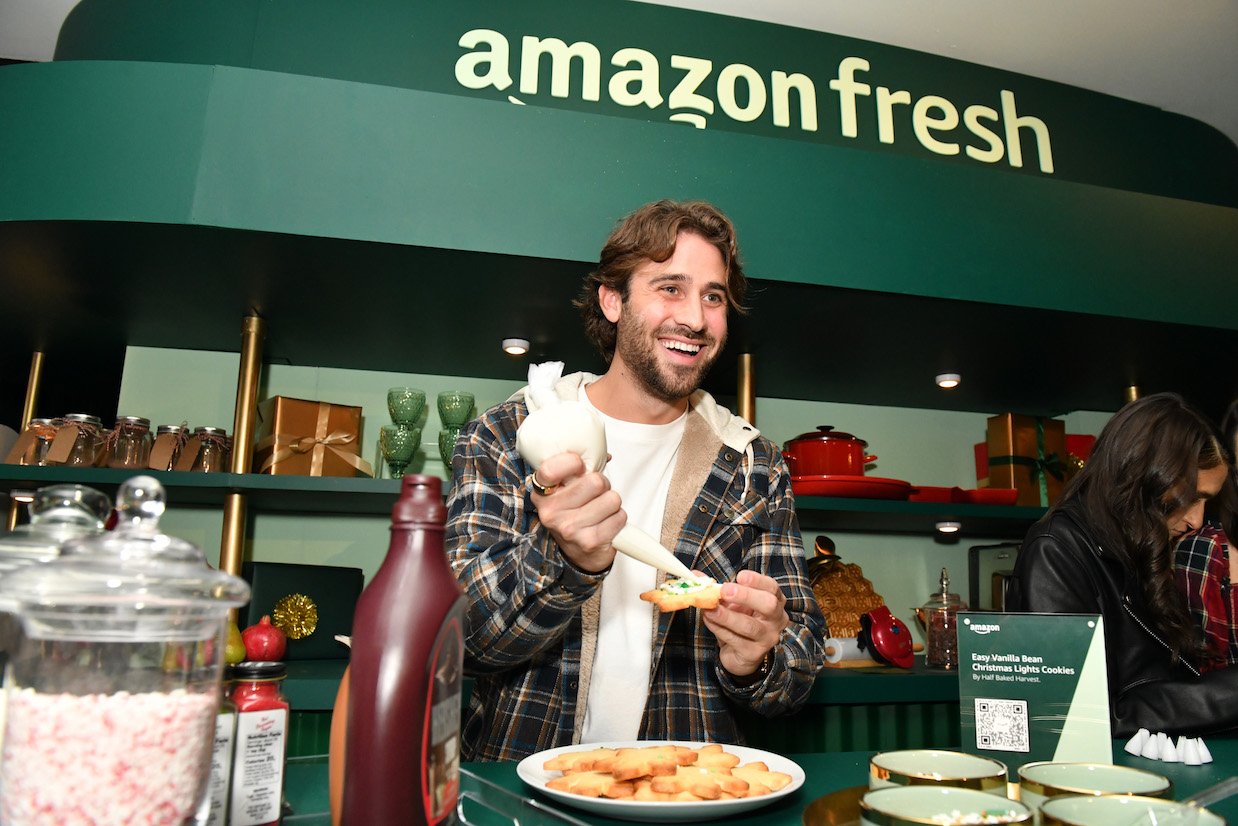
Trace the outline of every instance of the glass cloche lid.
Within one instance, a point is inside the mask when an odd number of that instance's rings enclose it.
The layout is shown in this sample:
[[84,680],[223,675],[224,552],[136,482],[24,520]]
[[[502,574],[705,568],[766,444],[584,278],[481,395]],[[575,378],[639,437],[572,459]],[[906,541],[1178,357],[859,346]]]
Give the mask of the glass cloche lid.
[[0,535],[0,575],[4,575],[22,565],[54,558],[66,542],[100,533],[111,510],[111,502],[106,495],[90,487],[72,484],[63,484],[41,488],[36,491],[29,505],[30,522]]
[[196,638],[201,621],[223,618],[227,610],[247,603],[250,589],[243,579],[209,568],[201,551],[195,545],[160,532],[158,522],[165,509],[164,490],[156,479],[139,475],[121,485],[117,494],[118,521],[115,530],[66,542],[59,556],[41,564],[22,567],[0,580],[0,600],[20,616],[30,636],[57,636],[104,640]]

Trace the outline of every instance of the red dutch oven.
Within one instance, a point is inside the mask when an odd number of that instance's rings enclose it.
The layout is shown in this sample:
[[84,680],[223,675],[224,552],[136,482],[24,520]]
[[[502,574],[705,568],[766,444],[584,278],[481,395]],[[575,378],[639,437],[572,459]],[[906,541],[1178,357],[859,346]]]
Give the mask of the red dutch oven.
[[866,454],[867,442],[847,433],[837,431],[831,426],[817,426],[817,432],[802,434],[787,442],[783,448],[783,456],[793,477],[833,475],[848,476],[863,476],[866,464],[876,461],[878,456]]

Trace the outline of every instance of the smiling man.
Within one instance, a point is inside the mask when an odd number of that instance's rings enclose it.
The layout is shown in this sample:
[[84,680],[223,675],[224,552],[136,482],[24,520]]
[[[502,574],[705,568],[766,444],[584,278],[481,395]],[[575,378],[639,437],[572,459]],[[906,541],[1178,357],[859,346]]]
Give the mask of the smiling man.
[[[603,472],[590,472],[574,452],[550,456],[534,472],[515,451],[515,431],[530,410],[523,390],[469,424],[456,447],[449,501],[447,551],[468,599],[465,669],[477,679],[462,726],[465,760],[511,760],[549,748],[580,743],[665,739],[741,743],[736,710],[744,707],[766,716],[794,711],[804,703],[823,660],[825,626],[804,572],[804,554],[786,467],[775,445],[698,388],[725,345],[729,314],[742,311],[746,287],[733,226],[716,208],[702,202],[659,201],[628,215],[611,234],[577,301],[589,335],[609,363],[604,376],[574,373],[556,383],[558,396],[588,405],[604,423],[610,460]],[[657,586],[661,574],[653,567],[617,553],[610,543],[625,524],[636,525],[671,549],[685,565],[724,583],[718,608],[658,613],[638,595]]]

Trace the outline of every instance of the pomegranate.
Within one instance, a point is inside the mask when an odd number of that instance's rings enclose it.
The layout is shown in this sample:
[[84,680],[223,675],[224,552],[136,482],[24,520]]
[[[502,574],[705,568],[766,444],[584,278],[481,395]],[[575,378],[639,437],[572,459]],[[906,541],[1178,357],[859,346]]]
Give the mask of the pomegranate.
[[283,658],[286,647],[286,638],[284,633],[271,623],[269,615],[264,615],[259,622],[245,629],[241,634],[247,661],[277,661]]

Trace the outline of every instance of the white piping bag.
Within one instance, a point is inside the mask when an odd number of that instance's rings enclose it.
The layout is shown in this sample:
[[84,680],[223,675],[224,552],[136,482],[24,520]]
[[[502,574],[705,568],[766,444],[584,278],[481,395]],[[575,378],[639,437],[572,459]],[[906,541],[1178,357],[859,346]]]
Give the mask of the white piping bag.
[[[607,461],[607,450],[604,425],[591,409],[577,400],[563,400],[554,392],[554,385],[561,378],[564,364],[560,362],[547,362],[529,367],[529,384],[526,396],[530,412],[518,428],[516,436],[516,448],[521,457],[536,469],[547,457],[570,451],[580,455],[588,471],[602,471]],[[677,577],[695,579],[691,571],[668,550],[646,532],[632,525],[625,525],[611,542],[617,551]]]

